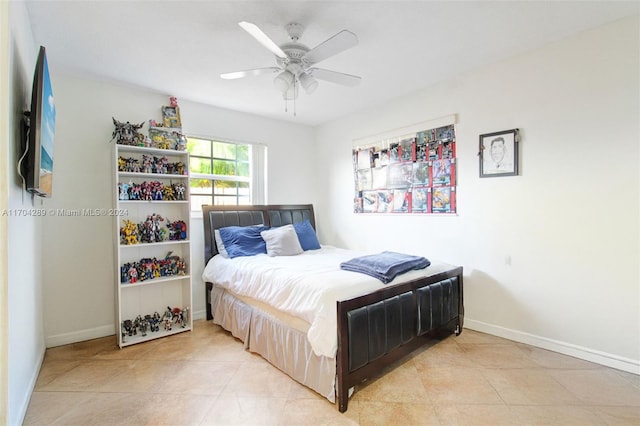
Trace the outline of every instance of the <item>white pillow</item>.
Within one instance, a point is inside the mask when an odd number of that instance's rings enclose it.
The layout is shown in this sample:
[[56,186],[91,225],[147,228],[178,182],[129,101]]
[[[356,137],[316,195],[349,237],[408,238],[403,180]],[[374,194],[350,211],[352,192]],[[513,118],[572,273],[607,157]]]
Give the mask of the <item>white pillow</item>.
[[298,255],[304,253],[293,225],[284,225],[286,226],[277,227],[261,232],[260,234],[266,243],[267,253],[268,256],[285,256]]
[[218,229],[214,229],[214,236],[218,252],[222,257],[229,258],[229,256],[224,246],[224,244],[221,238],[220,233]]

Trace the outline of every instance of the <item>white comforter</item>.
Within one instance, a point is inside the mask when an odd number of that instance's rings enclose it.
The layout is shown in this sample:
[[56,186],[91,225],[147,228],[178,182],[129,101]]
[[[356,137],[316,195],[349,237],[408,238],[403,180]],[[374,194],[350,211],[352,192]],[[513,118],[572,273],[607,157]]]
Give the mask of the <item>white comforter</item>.
[[230,259],[217,255],[209,261],[203,273],[203,280],[215,283],[236,295],[252,298],[303,320],[310,324],[307,337],[316,355],[334,358],[337,348],[337,334],[336,301],[348,299],[365,294],[380,288],[424,276],[426,271],[431,269],[411,271],[399,276],[387,285],[376,279],[364,274],[341,270],[339,266],[341,262],[367,253],[351,251],[324,245],[321,249],[307,251],[300,255],[272,257],[260,255]]

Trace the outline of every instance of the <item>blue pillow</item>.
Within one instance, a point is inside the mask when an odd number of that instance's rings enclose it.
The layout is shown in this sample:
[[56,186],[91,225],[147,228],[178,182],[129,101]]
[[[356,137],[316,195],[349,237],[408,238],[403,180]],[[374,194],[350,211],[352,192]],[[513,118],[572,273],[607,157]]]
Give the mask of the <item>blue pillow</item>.
[[233,258],[241,256],[250,256],[267,253],[266,244],[260,233],[268,229],[266,226],[250,226],[246,227],[234,226],[230,226],[219,229],[221,239],[229,257]]
[[309,220],[304,220],[306,221],[295,223],[293,225],[299,240],[301,246],[304,251],[311,250],[320,249],[321,247],[317,237],[316,233],[311,224]]

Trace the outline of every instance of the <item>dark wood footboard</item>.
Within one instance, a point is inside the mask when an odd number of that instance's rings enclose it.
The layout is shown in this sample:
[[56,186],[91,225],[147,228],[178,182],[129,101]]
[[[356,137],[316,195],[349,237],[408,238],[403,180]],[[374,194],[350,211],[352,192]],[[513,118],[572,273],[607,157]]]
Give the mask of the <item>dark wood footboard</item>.
[[[375,292],[348,300],[337,302],[338,350],[336,357],[337,393],[340,413],[347,410],[349,389],[379,373],[382,369],[426,343],[437,334],[461,333],[464,317],[462,267],[438,264],[429,266],[426,271],[428,276],[401,284],[387,286]],[[205,237],[205,262],[218,253],[214,236],[214,230],[226,226],[247,226],[259,224],[278,226],[309,220],[315,229],[315,219],[312,205],[271,205],[267,206],[203,206]],[[206,296],[207,320],[212,319],[210,292],[213,284],[206,282]]]
[[462,267],[455,268],[421,279],[393,286],[359,297],[344,301],[337,301],[338,338],[337,369],[337,394],[340,413],[347,409],[350,388],[379,373],[382,369],[426,343],[437,333],[461,333],[464,317]]

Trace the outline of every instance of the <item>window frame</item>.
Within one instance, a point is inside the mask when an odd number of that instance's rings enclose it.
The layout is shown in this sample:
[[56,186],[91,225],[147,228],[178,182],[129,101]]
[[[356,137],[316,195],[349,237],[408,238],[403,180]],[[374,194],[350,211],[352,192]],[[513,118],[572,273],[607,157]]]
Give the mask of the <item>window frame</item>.
[[[190,153],[190,159],[194,158],[206,160],[210,162],[212,172],[215,161],[228,161],[234,164],[236,173],[238,172],[240,163],[248,165],[249,176],[227,175],[202,173],[190,171],[189,178],[189,182],[191,193],[191,197],[210,197],[210,204],[215,204],[216,198],[222,196],[215,194],[215,181],[221,181],[236,182],[235,205],[239,205],[240,198],[237,183],[248,183],[248,195],[249,203],[252,204],[252,187],[255,183],[252,174],[253,170],[252,163],[252,148],[254,144],[247,142],[232,141],[220,138],[205,136],[187,135],[187,141],[194,139],[209,142],[210,157]],[[217,143],[226,144],[235,146],[234,158],[214,157],[214,145]],[[211,190],[210,194],[194,194],[190,181],[200,179],[206,180],[211,182]],[[248,156],[247,160],[240,160],[238,154],[238,146],[248,146]],[[191,202],[191,214],[196,215],[201,214],[202,208],[200,204],[196,205]],[[229,198],[234,197],[230,195]]]

